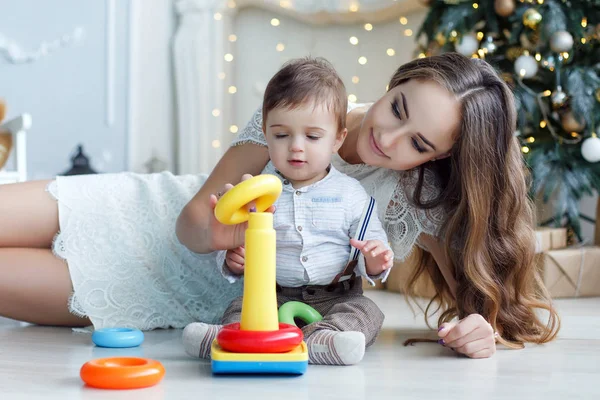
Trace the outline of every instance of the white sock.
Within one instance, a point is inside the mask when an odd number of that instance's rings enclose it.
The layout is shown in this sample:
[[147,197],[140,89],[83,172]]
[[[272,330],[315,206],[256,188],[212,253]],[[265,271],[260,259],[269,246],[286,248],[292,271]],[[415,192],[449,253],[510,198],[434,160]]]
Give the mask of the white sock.
[[309,336],[306,340],[309,356],[309,361],[311,364],[328,365],[351,365],[359,363],[363,358],[365,351],[365,337],[362,332],[350,331],[317,330]]
[[186,353],[193,357],[206,359],[210,359],[211,353],[211,346],[213,341],[222,327],[222,325],[214,325],[203,323],[192,323],[187,325],[183,331],[182,340]]

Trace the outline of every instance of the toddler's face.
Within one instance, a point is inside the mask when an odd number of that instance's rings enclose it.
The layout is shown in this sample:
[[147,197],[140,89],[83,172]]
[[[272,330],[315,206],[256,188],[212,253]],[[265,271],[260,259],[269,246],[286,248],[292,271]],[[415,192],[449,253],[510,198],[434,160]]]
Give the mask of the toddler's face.
[[345,131],[338,133],[337,121],[333,110],[329,110],[325,104],[316,104],[310,101],[292,109],[282,108],[275,108],[268,113],[265,125],[266,129],[265,133],[271,159],[275,167],[296,187],[309,185],[320,180],[327,174],[326,170],[331,161],[332,154],[338,151],[345,137]]

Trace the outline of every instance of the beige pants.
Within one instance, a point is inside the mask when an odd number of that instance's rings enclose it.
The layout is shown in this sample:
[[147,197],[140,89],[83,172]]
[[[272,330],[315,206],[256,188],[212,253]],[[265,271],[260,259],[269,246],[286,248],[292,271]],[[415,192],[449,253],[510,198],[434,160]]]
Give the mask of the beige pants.
[[[361,331],[365,336],[367,347],[374,343],[381,329],[384,319],[383,313],[373,301],[363,295],[361,278],[355,278],[354,280],[336,284],[334,287],[324,286],[305,286],[293,288],[277,287],[277,293],[278,307],[289,301],[299,301],[307,304],[314,308],[323,316],[323,320],[302,327],[305,339],[318,330],[326,329],[337,331]],[[222,324],[241,322],[242,296],[232,302],[223,315]]]

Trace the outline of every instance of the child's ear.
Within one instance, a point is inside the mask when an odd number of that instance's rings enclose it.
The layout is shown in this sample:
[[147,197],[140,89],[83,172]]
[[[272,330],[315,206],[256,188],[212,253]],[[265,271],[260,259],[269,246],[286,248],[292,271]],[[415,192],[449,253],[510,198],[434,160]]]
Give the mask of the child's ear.
[[336,139],[332,153],[337,153],[346,138],[348,130],[345,127],[343,130],[337,133]]

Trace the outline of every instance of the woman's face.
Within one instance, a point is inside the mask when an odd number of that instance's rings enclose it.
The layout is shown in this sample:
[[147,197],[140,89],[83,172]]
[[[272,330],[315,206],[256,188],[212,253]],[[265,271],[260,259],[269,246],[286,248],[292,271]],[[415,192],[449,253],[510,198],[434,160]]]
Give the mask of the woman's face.
[[410,80],[390,90],[374,104],[370,107],[362,122],[357,143],[357,152],[363,162],[370,165],[396,170],[408,170],[433,159],[442,158],[448,155],[455,141],[453,134],[457,131],[460,121],[460,103],[452,94],[435,82]]

